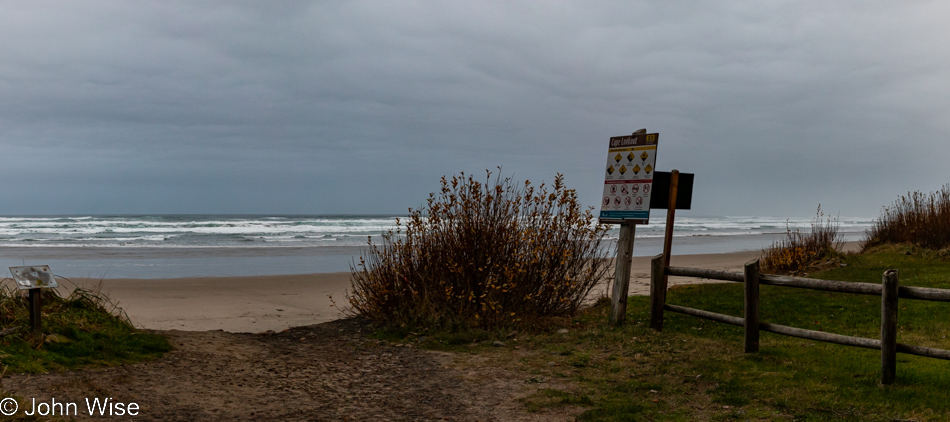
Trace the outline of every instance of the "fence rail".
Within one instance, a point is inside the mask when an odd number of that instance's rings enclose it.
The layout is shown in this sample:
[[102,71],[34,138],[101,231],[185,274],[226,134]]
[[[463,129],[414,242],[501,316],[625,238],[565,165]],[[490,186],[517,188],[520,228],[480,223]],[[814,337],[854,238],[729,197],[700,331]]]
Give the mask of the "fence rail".
[[[881,284],[816,279],[765,274],[760,274],[758,260],[747,263],[743,272],[736,272],[680,267],[663,267],[663,254],[653,258],[651,269],[651,327],[662,332],[664,310],[738,326],[745,327],[745,351],[749,353],[759,352],[759,330],[783,335],[849,346],[881,350],[881,384],[892,384],[896,376],[896,352],[933,358],[950,360],[950,351],[940,349],[896,343],[898,298],[950,302],[950,290],[930,288],[899,286],[898,270],[884,271]],[[881,296],[882,302],[881,339],[874,339],[850,336],[811,330],[759,321],[759,284],[835,292]],[[737,282],[744,284],[744,317],[738,317],[666,303],[667,278],[671,275]]]
[[[759,279],[759,284],[801,288],[807,289],[881,296],[882,284],[815,279],[767,274],[760,274]],[[666,269],[666,275],[702,278],[744,283],[744,273],[736,272],[671,266]],[[941,289],[906,286],[899,286],[899,298],[935,301],[950,301],[950,289]]]

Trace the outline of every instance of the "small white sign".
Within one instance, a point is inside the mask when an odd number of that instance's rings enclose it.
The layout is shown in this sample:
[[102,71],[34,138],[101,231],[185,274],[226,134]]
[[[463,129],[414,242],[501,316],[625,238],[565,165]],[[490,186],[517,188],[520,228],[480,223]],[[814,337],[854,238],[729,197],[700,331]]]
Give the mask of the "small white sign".
[[53,288],[58,287],[55,278],[47,265],[39,265],[35,266],[29,266],[9,267],[14,280],[17,284],[18,289],[23,290],[38,288]]

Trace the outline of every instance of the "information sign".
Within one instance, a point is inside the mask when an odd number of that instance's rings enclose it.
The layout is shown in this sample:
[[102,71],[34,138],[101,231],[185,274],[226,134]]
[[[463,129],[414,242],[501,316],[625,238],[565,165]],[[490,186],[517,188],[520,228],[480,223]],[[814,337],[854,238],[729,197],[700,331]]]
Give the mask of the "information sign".
[[17,284],[18,289],[22,290],[40,288],[54,288],[58,286],[56,281],[48,266],[45,265],[29,266],[9,267],[14,280]]
[[631,135],[611,137],[605,167],[605,181],[599,217],[601,223],[621,223],[648,224],[650,212],[650,197],[655,169],[658,133],[647,134],[639,133]]

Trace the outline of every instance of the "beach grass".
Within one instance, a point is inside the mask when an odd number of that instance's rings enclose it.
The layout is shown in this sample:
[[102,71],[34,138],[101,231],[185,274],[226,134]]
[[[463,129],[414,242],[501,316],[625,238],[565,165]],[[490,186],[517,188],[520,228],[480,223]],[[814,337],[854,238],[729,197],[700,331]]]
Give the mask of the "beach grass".
[[0,338],[0,364],[6,373],[41,373],[50,371],[69,370],[92,366],[109,366],[136,362],[160,356],[172,348],[164,337],[135,329],[121,309],[112,304],[108,297],[99,291],[76,288],[69,296],[61,297],[56,290],[48,289],[43,291],[42,326],[42,337],[34,336],[29,327],[28,303],[17,290],[6,288],[0,290],[0,314],[3,329],[19,329],[13,333]]
[[764,271],[779,274],[803,274],[813,269],[823,261],[836,258],[843,242],[843,237],[839,230],[837,219],[825,216],[819,205],[814,219],[810,225],[810,231],[803,231],[799,228],[793,229],[786,224],[786,236],[763,250],[760,255],[761,266]]
[[[762,332],[760,353],[744,354],[742,328],[667,312],[664,331],[659,334],[648,327],[649,305],[648,297],[630,297],[627,324],[617,329],[606,324],[610,306],[603,302],[572,319],[560,321],[567,333],[549,329],[516,334],[488,333],[467,335],[475,342],[464,342],[467,333],[429,334],[420,346],[477,354],[493,363],[525,371],[525,383],[541,383],[541,390],[523,400],[529,410],[564,406],[578,411],[580,420],[614,421],[631,420],[775,420],[840,421],[950,420],[950,362],[902,354],[898,355],[896,384],[880,386],[880,351],[856,348],[788,337]],[[761,286],[761,321],[877,339],[880,328],[880,297]],[[862,254],[841,257],[847,266],[810,275],[817,278],[878,283],[885,269],[899,268],[901,285],[950,288],[950,257],[943,253],[906,245],[874,248]],[[899,343],[950,349],[950,326],[945,317],[950,311],[949,303],[900,300]],[[740,283],[677,286],[669,291],[668,302],[737,316],[742,316],[742,287]],[[506,342],[504,347],[491,347],[491,336]]]
[[865,248],[885,244],[892,244],[911,243],[934,249],[941,249],[950,247],[950,184],[946,184],[938,191],[927,194],[917,191],[902,196],[891,205],[883,208],[880,216],[867,234],[865,242]]

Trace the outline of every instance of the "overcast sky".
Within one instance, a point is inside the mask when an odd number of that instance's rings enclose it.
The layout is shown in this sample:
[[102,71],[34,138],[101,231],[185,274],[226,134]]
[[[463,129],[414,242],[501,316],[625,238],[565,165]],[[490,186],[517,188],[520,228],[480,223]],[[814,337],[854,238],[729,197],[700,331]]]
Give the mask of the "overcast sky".
[[503,167],[503,173],[518,180],[551,181],[559,171],[587,205],[599,206],[608,138],[643,128],[660,133],[656,168],[696,173],[692,215],[756,215],[785,217],[813,215],[817,205],[843,216],[878,216],[880,208],[910,190],[937,191],[950,177],[950,3],[855,1],[642,1],[594,2],[446,1],[182,2],[166,1],[28,1],[0,3],[0,214],[169,213],[398,213],[422,205],[442,175]]

